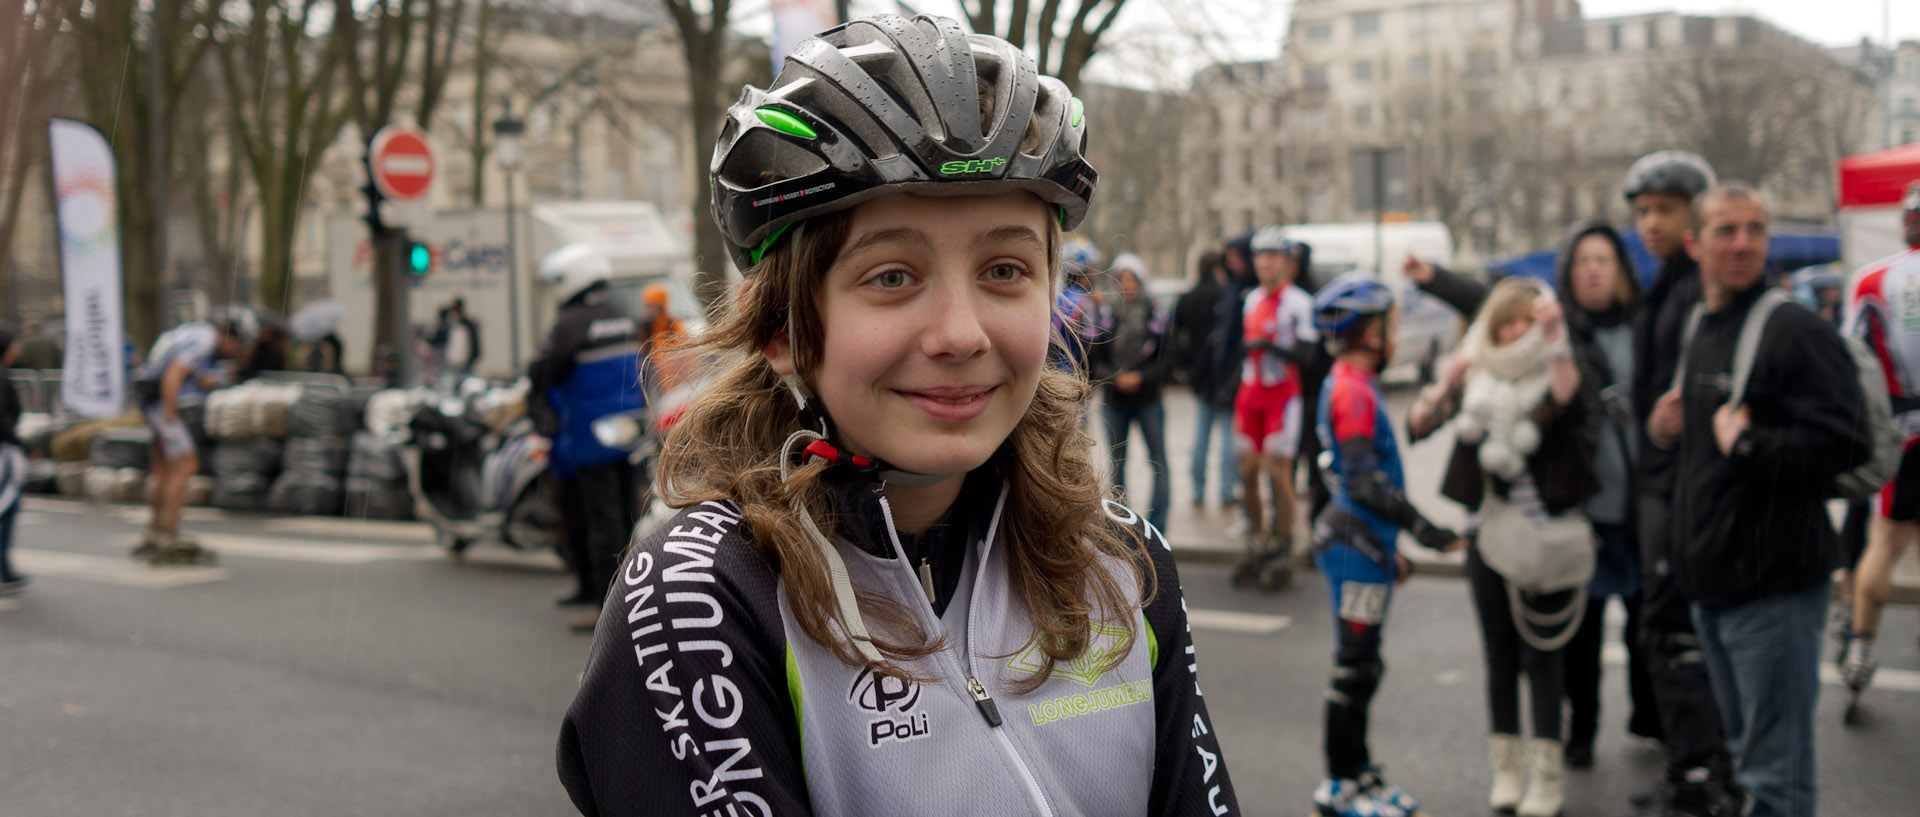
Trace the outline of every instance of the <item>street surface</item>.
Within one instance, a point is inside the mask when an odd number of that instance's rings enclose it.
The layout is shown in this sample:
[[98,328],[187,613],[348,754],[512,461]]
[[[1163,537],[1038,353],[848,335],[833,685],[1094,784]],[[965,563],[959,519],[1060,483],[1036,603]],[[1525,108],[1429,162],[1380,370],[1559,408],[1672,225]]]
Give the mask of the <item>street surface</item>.
[[[31,497],[20,516],[14,558],[33,584],[0,609],[0,814],[45,817],[73,815],[561,815],[574,813],[552,768],[555,738],[589,643],[564,629],[565,612],[551,603],[571,582],[552,557],[479,548],[461,565],[434,548],[422,525],[315,518],[282,519],[193,509],[186,524],[224,557],[217,568],[147,569],[124,556],[145,519],[143,509]],[[1227,566],[1196,557],[1182,562],[1183,582],[1198,644],[1202,684],[1246,813],[1300,817],[1320,776],[1321,698],[1330,662],[1329,613],[1317,575],[1303,572],[1292,590],[1270,597],[1229,587]],[[1388,673],[1374,707],[1371,744],[1392,780],[1421,797],[1435,816],[1483,814],[1487,769],[1479,645],[1465,586],[1458,578],[1431,575],[1414,578],[1396,597],[1387,636]],[[1850,730],[1839,723],[1844,690],[1830,682],[1823,688],[1818,746],[1822,811],[1858,817],[1910,815],[1920,787],[1913,775],[1915,736],[1920,731],[1920,614],[1908,606],[1888,613],[1879,686],[1868,694],[1868,723]],[[1658,771],[1658,754],[1626,740],[1622,650],[1613,644],[1596,768],[1569,774],[1569,817],[1613,817]],[[1175,538],[1190,556],[1202,541],[1224,542],[1228,513],[1189,510],[1184,468],[1177,466]],[[1172,450],[1183,457],[1190,437],[1190,399],[1170,397]]]

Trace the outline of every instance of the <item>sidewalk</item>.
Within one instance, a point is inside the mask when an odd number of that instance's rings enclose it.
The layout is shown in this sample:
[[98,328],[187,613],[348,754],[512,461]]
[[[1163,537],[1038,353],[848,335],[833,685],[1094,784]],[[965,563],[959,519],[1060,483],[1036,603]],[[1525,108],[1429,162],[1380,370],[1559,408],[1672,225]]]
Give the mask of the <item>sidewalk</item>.
[[[1240,508],[1222,508],[1211,495],[1202,506],[1195,506],[1191,468],[1196,417],[1193,397],[1183,389],[1169,389],[1166,398],[1166,432],[1173,501],[1165,534],[1181,561],[1232,564],[1244,551],[1244,543],[1230,533],[1240,518]],[[1416,445],[1403,445],[1402,452],[1408,478],[1408,490],[1415,504],[1437,524],[1457,527],[1464,521],[1459,506],[1438,496],[1438,483],[1452,447],[1451,437],[1444,431]],[[1129,506],[1144,513],[1151,492],[1152,478],[1143,442],[1136,432],[1129,447]],[[1402,537],[1402,551],[1415,565],[1416,572],[1431,575],[1461,575],[1464,562],[1463,554],[1441,554],[1419,546]],[[1893,603],[1920,606],[1920,548],[1909,548],[1895,572]],[[1405,390],[1388,390],[1389,411],[1399,429],[1413,395]],[[1296,552],[1304,552],[1310,538],[1304,509],[1296,515]],[[1098,418],[1098,402],[1090,410],[1092,417],[1088,430],[1099,445],[1104,445],[1106,431]],[[1218,436],[1216,431],[1208,472],[1210,482],[1218,477]],[[1107,468],[1107,460],[1095,452],[1096,467]],[[1217,489],[1210,483],[1207,493],[1216,495]]]

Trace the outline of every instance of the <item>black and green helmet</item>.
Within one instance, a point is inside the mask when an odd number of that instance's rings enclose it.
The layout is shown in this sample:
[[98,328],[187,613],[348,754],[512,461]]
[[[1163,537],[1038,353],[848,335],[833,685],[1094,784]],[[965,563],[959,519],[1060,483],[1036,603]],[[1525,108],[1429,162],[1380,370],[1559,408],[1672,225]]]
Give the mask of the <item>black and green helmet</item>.
[[805,40],[793,49],[769,91],[749,86],[729,111],[710,162],[712,210],[739,268],[751,269],[792,223],[815,215],[847,209],[878,195],[939,185],[943,195],[1026,190],[1054,206],[1063,229],[1071,230],[1084,219],[1098,176],[1084,158],[1086,131],[1082,106],[1059,79],[1040,75],[1032,58],[1002,38],[967,33],[958,22],[943,17],[882,15],[854,21]]

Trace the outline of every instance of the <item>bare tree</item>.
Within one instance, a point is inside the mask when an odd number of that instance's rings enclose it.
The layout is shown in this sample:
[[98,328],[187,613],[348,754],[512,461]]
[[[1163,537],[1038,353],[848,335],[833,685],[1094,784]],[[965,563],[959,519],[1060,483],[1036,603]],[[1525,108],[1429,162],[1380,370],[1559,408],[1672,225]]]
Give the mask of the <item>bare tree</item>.
[[[730,0],[711,0],[708,11],[700,13],[693,0],[659,0],[670,14],[678,31],[686,64],[690,117],[696,157],[716,141],[726,103],[724,72],[728,60]],[[694,182],[693,220],[695,227],[696,296],[709,306],[719,302],[724,294],[727,251],[717,225],[710,216],[712,190],[708,183],[706,162],[693,162]]]
[[1036,49],[1040,71],[1060,78],[1071,88],[1079,88],[1082,68],[1101,48],[1102,41],[1128,0],[1043,0],[1036,13],[1030,0],[1009,0],[1003,16],[1000,0],[960,0],[961,9],[974,30],[1004,37],[1018,47]]
[[1654,125],[1655,135],[1673,146],[1692,150],[1710,158],[1719,176],[1763,185],[1808,146],[1820,88],[1806,54],[1696,49],[1671,60],[1647,64],[1639,101],[1646,120]]
[[[109,136],[117,166],[116,204],[120,216],[126,331],[135,341],[148,342],[158,334],[159,281],[166,262],[159,250],[167,213],[157,210],[151,190],[172,171],[164,156],[156,165],[151,139],[170,144],[184,109],[176,103],[212,44],[206,34],[219,9],[215,0],[154,0],[144,8],[135,3],[78,3],[68,21],[73,49],[85,59],[75,59],[79,96],[87,119]],[[149,78],[149,66],[158,66],[159,76]]]
[[[73,13],[74,0],[0,0],[0,265],[10,264],[12,241],[28,183],[30,167],[43,154],[48,117],[57,94],[64,71],[64,55],[56,50],[61,40],[56,34],[61,22]],[[10,305],[18,303],[18,292],[3,293]],[[12,283],[11,276],[0,277],[0,288]]]

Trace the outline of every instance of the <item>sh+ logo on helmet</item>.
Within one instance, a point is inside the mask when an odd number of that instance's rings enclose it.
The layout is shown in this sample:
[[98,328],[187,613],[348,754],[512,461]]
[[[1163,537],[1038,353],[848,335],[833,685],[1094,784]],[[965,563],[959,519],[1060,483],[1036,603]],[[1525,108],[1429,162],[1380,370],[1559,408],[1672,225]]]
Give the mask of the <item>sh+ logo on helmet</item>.
[[1007,160],[997,157],[983,160],[957,160],[945,162],[940,168],[940,173],[947,176],[960,175],[967,175],[992,172],[1005,165]]
[[926,737],[930,734],[928,713],[912,713],[919,697],[920,686],[895,677],[875,672],[870,667],[859,672],[849,692],[849,700],[859,708],[883,716],[869,721],[869,747],[877,747],[888,741],[907,741]]

